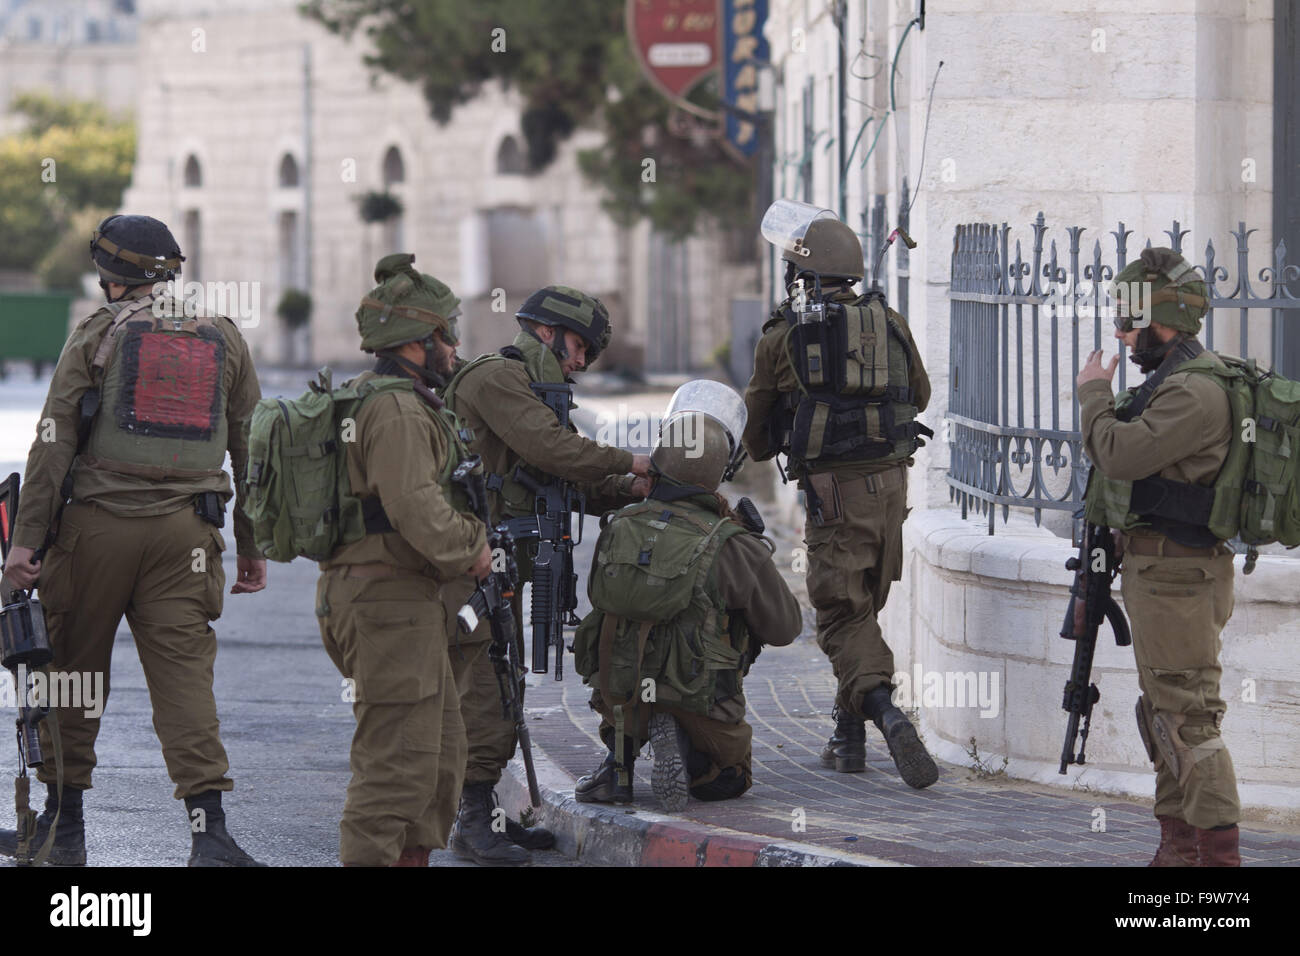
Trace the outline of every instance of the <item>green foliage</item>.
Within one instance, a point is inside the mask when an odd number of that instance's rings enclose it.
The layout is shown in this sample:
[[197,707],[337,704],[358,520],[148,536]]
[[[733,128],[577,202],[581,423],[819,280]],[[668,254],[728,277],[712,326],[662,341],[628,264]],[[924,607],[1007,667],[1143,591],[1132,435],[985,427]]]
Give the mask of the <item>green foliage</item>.
[[[606,134],[606,146],[579,154],[580,168],[604,190],[603,206],[625,225],[646,218],[674,239],[693,234],[700,212],[728,223],[752,218],[753,169],[731,158],[717,138],[695,132],[685,137],[669,129],[672,106],[643,76],[630,49],[624,27],[624,4],[615,0],[416,0],[309,0],[300,6],[303,13],[345,37],[361,30],[374,48],[366,64],[420,85],[435,120],[446,122],[456,107],[476,97],[487,81],[495,79],[518,88],[526,103],[521,122],[532,170],[540,170],[555,158],[559,143],[582,124],[601,123]],[[716,92],[702,88],[692,98],[701,106],[716,104]],[[654,159],[654,182],[644,182],[645,159]]]
[[45,287],[52,290],[80,292],[82,287],[81,279],[83,275],[94,271],[88,253],[88,243],[99,223],[112,213],[110,209],[91,206],[72,213],[66,226],[57,240],[36,266],[36,273]]
[[44,95],[27,94],[17,97],[13,105],[28,121],[26,128],[0,140],[0,267],[30,269],[44,259],[80,209],[115,209],[129,180],[135,152],[134,123],[113,119],[97,104],[58,100]]
[[306,325],[310,318],[312,307],[312,300],[310,295],[302,290],[294,289],[287,289],[282,295],[276,307],[276,313],[289,328],[298,328]]

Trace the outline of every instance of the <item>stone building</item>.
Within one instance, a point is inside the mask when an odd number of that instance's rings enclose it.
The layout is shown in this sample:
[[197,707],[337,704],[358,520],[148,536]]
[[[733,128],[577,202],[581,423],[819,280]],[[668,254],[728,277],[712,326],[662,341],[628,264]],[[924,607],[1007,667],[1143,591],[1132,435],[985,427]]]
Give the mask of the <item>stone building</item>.
[[[955,236],[963,223],[1008,223],[1029,267],[1035,217],[1043,211],[1047,228],[1039,281],[1054,241],[1063,264],[1075,225],[1084,262],[1100,241],[1103,262],[1115,263],[1117,222],[1129,229],[1129,261],[1148,243],[1168,246],[1174,219],[1186,230],[1184,253],[1202,267],[1212,240],[1223,298],[1245,272],[1265,299],[1279,239],[1300,250],[1300,136],[1296,123],[1298,23],[1294,4],[1261,0],[1131,0],[1091,4],[968,0],[922,5],[915,0],[771,1],[767,27],[774,77],[775,193],[834,209],[861,234],[869,270],[890,231],[902,223],[919,245],[910,252],[897,241],[883,258],[879,277],[893,304],[906,314],[935,388],[925,419],[938,433],[911,469],[911,516],[905,530],[906,568],[881,619],[902,671],[953,677],[999,673],[1006,698],[996,717],[986,720],[970,708],[920,705],[928,740],[942,756],[964,764],[968,748],[1009,757],[1008,773],[1055,783],[1065,716],[1058,706],[1073,646],[1056,637],[1067,598],[1070,512],[1041,510],[1042,526],[1013,503],[1026,474],[1061,477],[1050,443],[1021,438],[1040,416],[1047,430],[1054,383],[1064,431],[1071,427],[1070,340],[1092,349],[1093,321],[1051,325],[1032,294],[1004,307],[989,365],[956,382],[950,375],[960,331],[952,286]],[[1288,649],[1300,633],[1300,560],[1266,554],[1252,577],[1237,576],[1237,609],[1224,635],[1225,730],[1248,805],[1278,814],[1300,811],[1300,726],[1292,703],[1300,691],[1300,671]],[[1132,704],[1138,693],[1131,652],[1115,647],[1107,631],[1100,639],[1094,675],[1102,688],[1083,785],[1148,793],[1152,780],[1133,725]],[[950,457],[956,447],[950,412],[977,374],[994,389],[1010,379],[1009,420],[987,429],[988,471],[1011,477],[984,506],[997,520],[965,520],[952,500]],[[1300,311],[1217,309],[1213,346],[1300,374]],[[1249,268],[1240,269],[1233,233],[1241,221],[1251,230]],[[1016,373],[1043,376],[1042,391],[1017,393]],[[773,255],[765,271],[769,296],[778,296]],[[1108,327],[1100,334],[1109,354],[1115,351]]]
[[[441,127],[431,119],[419,86],[372,72],[362,63],[362,40],[345,41],[298,14],[295,0],[165,0],[144,0],[139,5],[139,154],[124,208],[171,222],[188,257],[186,276],[207,283],[256,283],[258,319],[245,321],[245,334],[259,361],[349,362],[358,359],[353,314],[378,257],[392,251],[413,251],[419,268],[445,279],[464,300],[465,355],[496,347],[514,335],[513,312],[535,288],[558,281],[601,296],[610,307],[617,334],[608,364],[668,372],[704,365],[729,334],[726,302],[733,290],[755,287],[754,265],[718,266],[719,241],[710,235],[673,247],[644,226],[622,230],[600,209],[600,193],[577,171],[576,152],[600,144],[596,130],[583,129],[562,144],[557,159],[540,173],[526,169],[518,94],[490,85]],[[275,316],[276,303],[291,288],[308,290],[314,302],[309,341],[292,341]],[[360,202],[379,193],[396,197],[403,211],[381,222],[362,222]]]

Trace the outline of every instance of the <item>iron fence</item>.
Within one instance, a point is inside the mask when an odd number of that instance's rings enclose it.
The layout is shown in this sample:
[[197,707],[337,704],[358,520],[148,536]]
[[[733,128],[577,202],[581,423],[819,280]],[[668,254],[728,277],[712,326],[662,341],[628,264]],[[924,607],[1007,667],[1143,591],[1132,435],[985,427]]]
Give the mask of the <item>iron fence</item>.
[[[1113,232],[1115,257],[1103,262],[1101,239],[1094,241],[1090,261],[1080,257],[1084,227],[1069,227],[1065,262],[1059,259],[1056,239],[1044,250],[1047,227],[1041,211],[1032,224],[1033,238],[1028,261],[1017,238],[1012,258],[1007,223],[958,225],[955,233],[950,286],[950,375],[946,438],[951,454],[947,480],[964,519],[972,507],[988,516],[989,535],[994,533],[997,505],[1007,521],[1011,507],[1031,509],[1038,524],[1044,510],[1077,511],[1086,483],[1088,464],[1082,445],[1076,384],[1083,349],[1101,349],[1104,340],[1116,344],[1120,352],[1119,389],[1127,388],[1125,349],[1113,336],[1106,285],[1127,264],[1129,231],[1121,221]],[[1271,366],[1273,356],[1294,356],[1300,337],[1300,324],[1285,321],[1300,305],[1287,283],[1300,282],[1300,264],[1287,264],[1285,242],[1276,243],[1272,265],[1259,269],[1258,278],[1268,295],[1257,293],[1250,279],[1248,240],[1253,231],[1242,222],[1232,234],[1236,240],[1236,283],[1225,292],[1228,270],[1217,263],[1213,241],[1207,242],[1203,264],[1194,266],[1209,285],[1210,305],[1202,333],[1205,346],[1215,348],[1216,312],[1238,310],[1237,329],[1221,330],[1221,341],[1236,333],[1232,351]],[[1252,354],[1250,312],[1268,310],[1268,355]],[[1180,252],[1188,232],[1175,220],[1168,231],[1169,246]],[[1296,378],[1300,369],[1282,367],[1278,372]]]

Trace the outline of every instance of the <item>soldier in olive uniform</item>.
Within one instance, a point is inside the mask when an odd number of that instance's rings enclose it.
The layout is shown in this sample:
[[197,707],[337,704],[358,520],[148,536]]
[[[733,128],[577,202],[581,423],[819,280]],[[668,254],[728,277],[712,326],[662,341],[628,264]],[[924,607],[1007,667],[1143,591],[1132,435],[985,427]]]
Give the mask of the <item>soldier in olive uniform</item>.
[[443,282],[414,270],[412,255],[398,254],[381,259],[374,274],[379,286],[363,299],[357,313],[362,349],[378,356],[376,366],[353,383],[387,385],[395,376],[407,380],[410,388],[377,390],[365,398],[356,414],[354,439],[345,443],[351,492],[363,500],[368,534],[321,561],[316,610],[325,649],[342,674],[354,682],[356,727],[351,754],[352,773],[340,828],[340,857],[344,865],[427,866],[431,849],[446,847],[464,772],[466,741],[448,649],[448,626],[441,600],[441,584],[469,575],[485,576],[491,566],[485,529],[451,485],[450,474],[466,455],[453,419],[430,389],[444,383],[455,359],[457,300]]
[[1239,865],[1238,838],[1239,803],[1233,764],[1219,732],[1227,708],[1220,691],[1220,635],[1233,609],[1233,551],[1190,517],[1187,492],[1212,486],[1228,454],[1234,428],[1228,395],[1208,370],[1224,363],[1196,339],[1208,302],[1205,284],[1181,255],[1165,248],[1148,250],[1116,276],[1114,290],[1118,300],[1117,335],[1132,351],[1131,358],[1150,377],[1115,400],[1109,387],[1119,357],[1102,367],[1100,351],[1093,353],[1077,378],[1084,446],[1094,469],[1086,496],[1087,520],[1122,531],[1122,596],[1130,621],[1142,695],[1138,708],[1139,730],[1156,769],[1155,814],[1161,825],[1161,841],[1152,866]]
[[[103,220],[91,242],[91,256],[109,303],[76,326],[60,356],[29,456],[6,576],[11,585],[28,589],[39,581],[55,672],[101,675],[107,696],[112,647],[119,621],[126,614],[149,688],[156,729],[176,798],[185,800],[192,836],[191,866],[257,866],[225,829],[220,793],[234,788],[220,734],[212,680],[217,641],[209,623],[221,615],[225,579],[222,565],[224,508],[233,493],[222,463],[228,450],[236,476],[243,476],[247,455],[244,426],[261,394],[251,359],[236,323],[176,300],[164,283],[176,277],[184,258],[166,225],[147,216],[115,215]],[[62,743],[64,778],[61,804],[54,760],[38,770],[50,793],[35,836],[39,846],[61,805],[50,862],[66,865],[86,864],[82,792],[90,788],[100,721],[78,706],[55,708]],[[239,579],[231,593],[252,593],[265,588],[266,563],[255,547],[241,480],[234,522]],[[16,834],[0,830],[0,853],[15,855]],[[43,748],[53,754],[48,722],[41,722]]]
[[[549,286],[531,295],[516,315],[522,328],[512,345],[479,358],[460,369],[444,393],[449,406],[473,433],[470,450],[483,458],[493,520],[534,514],[533,495],[513,476],[521,465],[537,480],[552,476],[582,484],[592,514],[636,500],[649,490],[644,477],[648,472],[649,457],[596,443],[560,426],[557,417],[529,385],[571,382],[570,376],[590,366],[610,340],[611,328],[606,308],[596,299],[569,287]],[[499,685],[487,654],[477,654],[460,686],[463,712],[469,735],[469,759],[452,848],[461,857],[486,865],[514,865],[529,862],[528,850],[553,846],[553,835],[539,828],[529,831],[510,821],[504,835],[491,828],[493,790],[516,747],[515,723],[502,713]],[[467,591],[463,590],[446,600],[448,619],[453,621]],[[532,576],[529,555],[521,547],[519,557],[521,582]],[[469,639],[480,642],[489,636],[486,621]],[[522,623],[522,607],[517,593],[515,619]]]
[[[603,528],[588,581],[593,610],[575,636],[576,667],[594,688],[590,706],[601,714],[600,734],[609,752],[599,769],[577,782],[574,797],[581,802],[629,803],[633,798],[631,770],[641,744],[648,739],[654,750],[652,790],[670,812],[684,810],[688,795],[707,802],[738,797],[752,786],[752,729],[746,721],[742,681],[763,645],[788,646],[798,635],[802,622],[799,606],[772,559],[773,549],[754,513],[739,519],[716,489],[737,467],[745,412],[740,396],[720,382],[698,381],[681,386],[670,402],[652,458],[653,487],[646,501],[616,511]],[[647,701],[646,686],[655,688]]]
[[775,310],[756,347],[754,372],[744,395],[749,416],[742,441],[755,461],[787,454],[789,477],[797,478],[807,500],[808,594],[817,612],[818,644],[830,659],[838,682],[834,732],[822,754],[823,765],[845,773],[865,770],[865,719],[875,722],[904,781],[916,789],[934,784],[939,772],[906,716],[892,703],[894,660],[877,621],[893,582],[900,579],[903,565],[902,527],[906,514],[907,471],[923,434],[933,434],[915,419],[929,404],[930,383],[903,316],[886,307],[880,294],[858,295],[851,287],[864,277],[864,261],[858,237],[828,211],[781,199],[764,216],[763,235],[782,248],[790,297]]

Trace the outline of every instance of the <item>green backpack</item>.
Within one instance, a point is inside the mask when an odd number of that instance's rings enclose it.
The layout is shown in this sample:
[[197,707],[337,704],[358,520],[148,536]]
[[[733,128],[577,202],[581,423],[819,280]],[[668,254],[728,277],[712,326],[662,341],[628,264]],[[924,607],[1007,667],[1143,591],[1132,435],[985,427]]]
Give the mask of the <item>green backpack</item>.
[[322,369],[316,382],[309,383],[309,390],[296,400],[264,399],[257,403],[248,425],[248,462],[246,510],[252,522],[256,547],[270,560],[288,562],[300,555],[318,561],[326,560],[341,546],[358,540],[366,533],[361,499],[351,493],[343,445],[346,420],[353,419],[365,398],[386,391],[412,391],[410,378],[379,377],[333,389],[330,369]]
[[1224,367],[1198,357],[1178,369],[1210,374],[1229,396],[1233,422],[1232,445],[1213,487],[1214,496],[1208,526],[1217,537],[1227,540],[1236,536],[1249,547],[1245,573],[1253,569],[1256,546],[1277,543],[1290,547],[1300,545],[1300,423],[1300,383],[1258,369],[1256,362],[1218,353]]
[[[706,714],[716,699],[737,693],[747,664],[748,636],[740,622],[730,622],[709,574],[725,540],[745,530],[736,522],[684,501],[668,503],[652,499],[626,507],[614,514],[600,534],[587,589],[594,610],[585,617],[574,636],[575,667],[588,684],[596,686],[615,716],[617,746],[621,749],[624,732],[644,740],[650,708],[640,708],[634,728],[624,729],[625,708],[637,711],[639,703],[661,701],[694,713]],[[653,693],[648,695],[646,679],[653,680]]]

